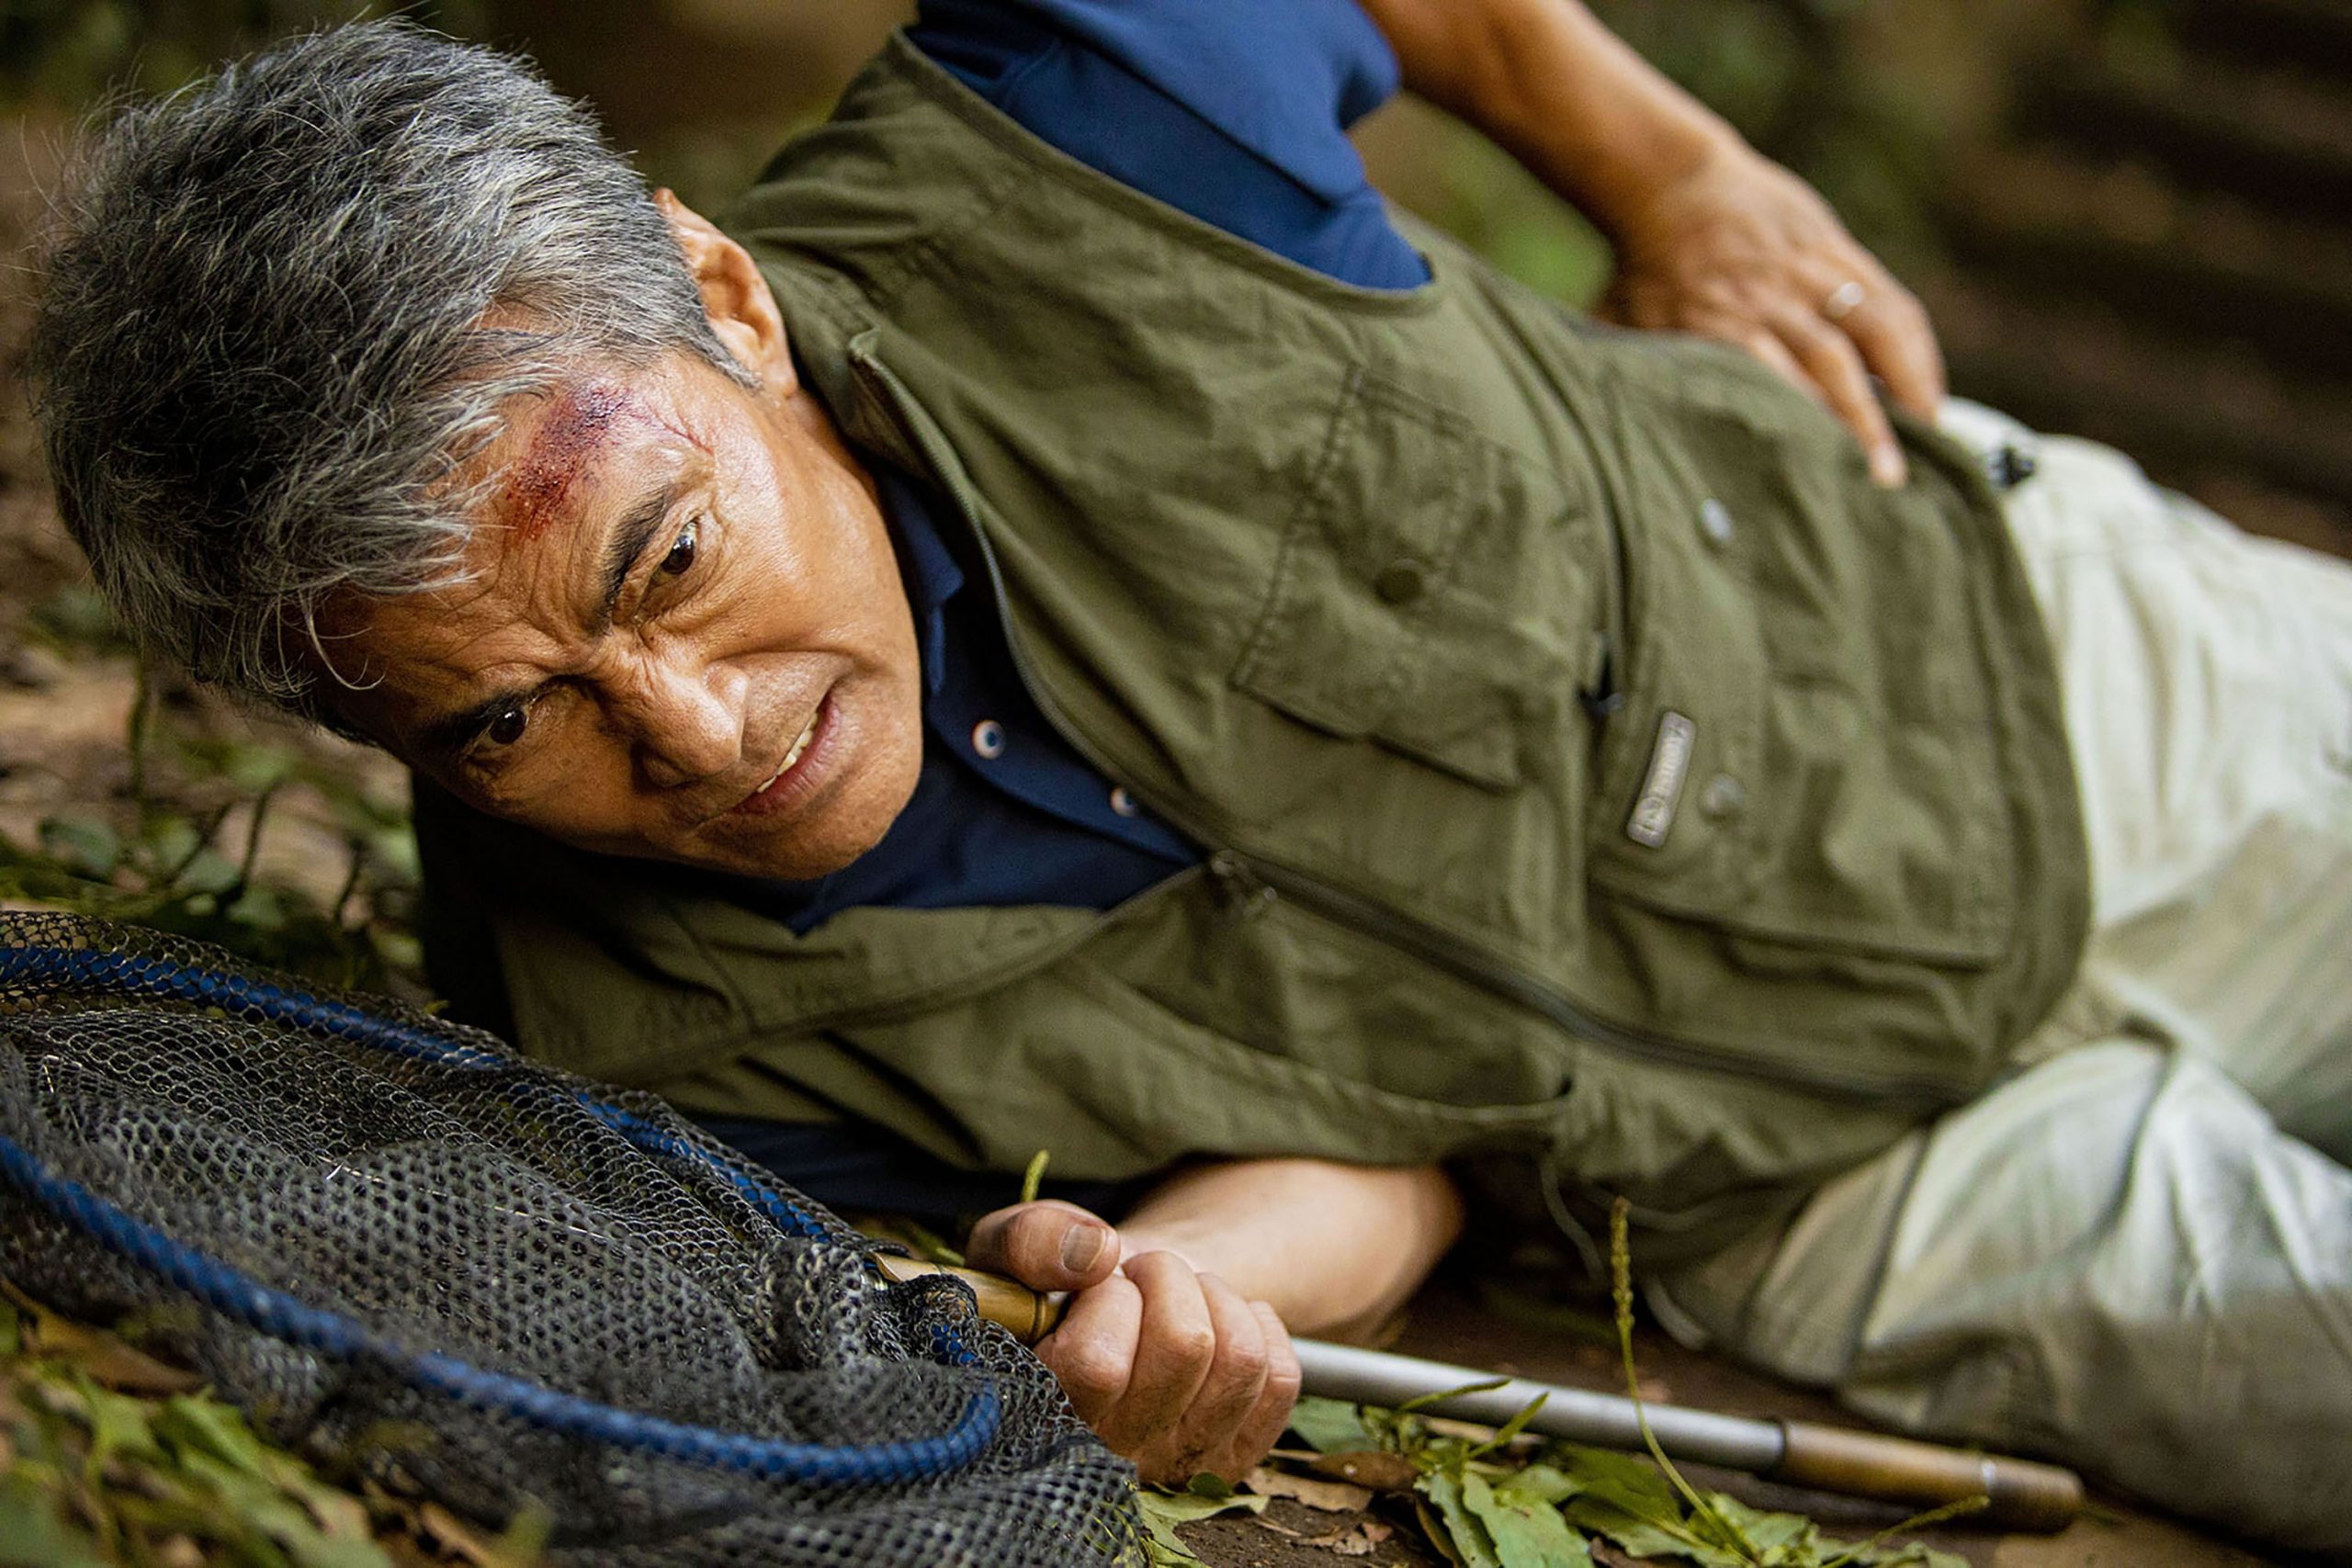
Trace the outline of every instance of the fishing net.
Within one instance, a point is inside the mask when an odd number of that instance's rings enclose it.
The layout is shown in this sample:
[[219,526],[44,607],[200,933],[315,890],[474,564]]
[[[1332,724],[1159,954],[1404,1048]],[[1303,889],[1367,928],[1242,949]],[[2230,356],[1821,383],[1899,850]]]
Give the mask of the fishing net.
[[954,1280],[884,1280],[865,1238],[706,1137],[651,1098],[606,1089],[519,1059],[495,1039],[380,998],[337,994],[240,966],[218,949],[62,915],[0,915],[0,1274],[60,1310],[90,1322],[139,1321],[143,1343],[196,1368],[276,1442],[488,1522],[542,1508],[557,1561],[641,1564],[1058,1564],[1139,1557],[1127,1467],[1083,1429],[1044,1367],[977,1313]]

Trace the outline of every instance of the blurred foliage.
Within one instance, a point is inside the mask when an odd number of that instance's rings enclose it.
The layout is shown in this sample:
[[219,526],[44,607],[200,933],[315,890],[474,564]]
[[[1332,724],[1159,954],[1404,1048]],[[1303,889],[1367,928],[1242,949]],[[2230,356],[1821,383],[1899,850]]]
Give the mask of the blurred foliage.
[[631,152],[632,161],[652,185],[671,188],[686,205],[708,216],[722,213],[754,180],[786,140],[821,120],[831,106],[820,101],[801,110],[741,121],[681,123],[643,140]]
[[1605,288],[1613,265],[1611,247],[1600,232],[1497,145],[1461,124],[1441,120],[1432,129],[1441,142],[1430,163],[1430,186],[1412,193],[1411,205],[1422,215],[1520,282],[1580,309],[1589,306]]
[[2189,57],[2180,39],[2182,0],[2105,0],[2098,19],[2098,51],[2103,64],[2123,75],[2150,85],[2177,85],[2184,82],[2189,73]]
[[[1594,13],[1658,67],[1729,120],[1750,142],[1801,174],[1826,195],[1859,237],[1901,274],[1940,263],[1933,205],[1955,148],[1995,120],[2010,50],[2023,41],[2018,28],[1958,0],[1593,0]],[[1612,260],[1600,233],[1495,145],[1463,125],[1431,118],[1403,195],[1418,210],[1521,281],[1572,305],[1586,306],[1605,288]],[[2042,29],[2057,28],[2071,6],[2043,4]],[[2163,0],[2137,0],[2145,16],[2157,17]],[[2160,16],[2146,29],[2164,35]]]
[[[2169,0],[2037,0],[2038,24],[2020,23],[2018,6],[1953,0],[1591,0],[1600,17],[1765,149],[1821,187],[1863,240],[1901,265],[1937,259],[1927,205],[1963,105],[1954,103],[1952,85],[1972,75],[1970,54],[1991,60],[2010,36],[2094,7],[2114,54],[2161,72],[2173,52]],[[179,85],[212,62],[249,50],[289,30],[394,10],[463,37],[507,36],[524,17],[545,28],[560,24],[560,8],[479,0],[0,0],[0,101],[83,106],[114,88],[149,94]],[[1594,231],[1478,137],[1448,126],[1430,164],[1434,188],[1413,193],[1432,217],[1528,283],[1577,302],[1598,292],[1608,254]],[[833,83],[778,79],[779,113],[713,121],[693,80],[680,79],[664,123],[636,131],[634,154],[650,176],[707,210],[719,207],[758,169],[814,94],[820,101]],[[686,37],[691,10],[645,0]],[[1928,45],[1904,49],[1905,35]]]
[[[286,725],[249,721],[176,686],[164,691],[142,671],[124,739],[129,780],[118,797],[77,802],[40,818],[30,844],[0,834],[0,899],[150,926],[222,944],[249,959],[337,986],[424,995],[421,952],[413,931],[419,865],[403,795],[392,797],[353,769],[347,750]],[[28,617],[28,640],[70,660],[121,658],[127,646],[96,592],[76,584],[38,604]],[[307,841],[336,845],[343,863],[300,879],[272,873],[262,851],[288,800],[303,807]]]
[[0,0],[0,103],[15,106],[31,101],[74,109],[118,91],[143,96],[167,92],[183,85],[220,59],[249,51],[284,34],[395,10],[460,35],[480,29],[482,16],[477,0],[431,0],[390,6],[369,0]]
[[[1595,0],[1595,13],[1662,70],[1729,120],[1750,142],[1798,172],[1823,192],[1860,238],[1902,268],[1936,256],[1928,203],[1941,176],[1940,156],[1963,107],[1951,102],[1949,87],[1962,63],[1945,54],[1906,61],[1882,47],[1891,29],[1940,22],[1928,0]],[[1973,37],[1981,49],[1997,51],[2003,40],[1996,28]]]

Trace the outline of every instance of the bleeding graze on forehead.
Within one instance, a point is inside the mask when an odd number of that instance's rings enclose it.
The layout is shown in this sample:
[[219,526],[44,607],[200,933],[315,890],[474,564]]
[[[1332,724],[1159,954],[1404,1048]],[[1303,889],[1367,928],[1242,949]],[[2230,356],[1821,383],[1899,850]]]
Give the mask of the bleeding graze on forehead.
[[509,465],[500,491],[498,510],[519,536],[526,539],[537,537],[566,511],[576,481],[593,463],[616,421],[648,417],[624,388],[605,381],[570,385],[556,396],[524,452]]

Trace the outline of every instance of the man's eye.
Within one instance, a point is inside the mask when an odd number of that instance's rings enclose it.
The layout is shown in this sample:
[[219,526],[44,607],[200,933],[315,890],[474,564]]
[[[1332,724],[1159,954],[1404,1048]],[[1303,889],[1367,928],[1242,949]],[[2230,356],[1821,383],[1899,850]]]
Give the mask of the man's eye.
[[673,576],[682,575],[691,568],[695,556],[699,519],[688,523],[677,536],[658,570],[662,574]]
[[507,706],[492,718],[482,733],[489,743],[499,746],[511,746],[522,738],[528,721],[527,710],[520,703]]

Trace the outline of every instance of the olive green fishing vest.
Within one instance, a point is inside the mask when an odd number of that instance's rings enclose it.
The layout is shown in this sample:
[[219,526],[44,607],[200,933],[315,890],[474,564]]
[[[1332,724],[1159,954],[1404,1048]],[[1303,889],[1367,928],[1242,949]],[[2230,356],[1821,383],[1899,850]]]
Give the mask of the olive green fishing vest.
[[898,39],[856,80],[831,121],[792,144],[728,221],[771,280],[806,378],[854,446],[934,480],[972,531],[1023,673],[1048,717],[1103,772],[1206,848],[1203,863],[1114,908],[852,908],[804,937],[673,874],[573,853],[477,818],[435,829],[428,849],[489,902],[520,1043],[537,1055],[716,1113],[866,1116],[956,1162],[1015,1169],[1043,1147],[1059,1176],[1122,1178],[1190,1156],[1292,1153],[1381,1162],[1547,1156],[1566,1186],[1632,1196],[1660,1226],[1803,1188],[1986,1085],[2074,972],[2087,917],[2085,853],[2051,655],[1987,482],[1953,446],[1906,428],[1913,482],[1882,492],[1839,425],[1746,357],[1699,342],[1596,329],[1410,222],[1434,279],[1404,294],[1350,288],[1203,225],[1058,154]]

